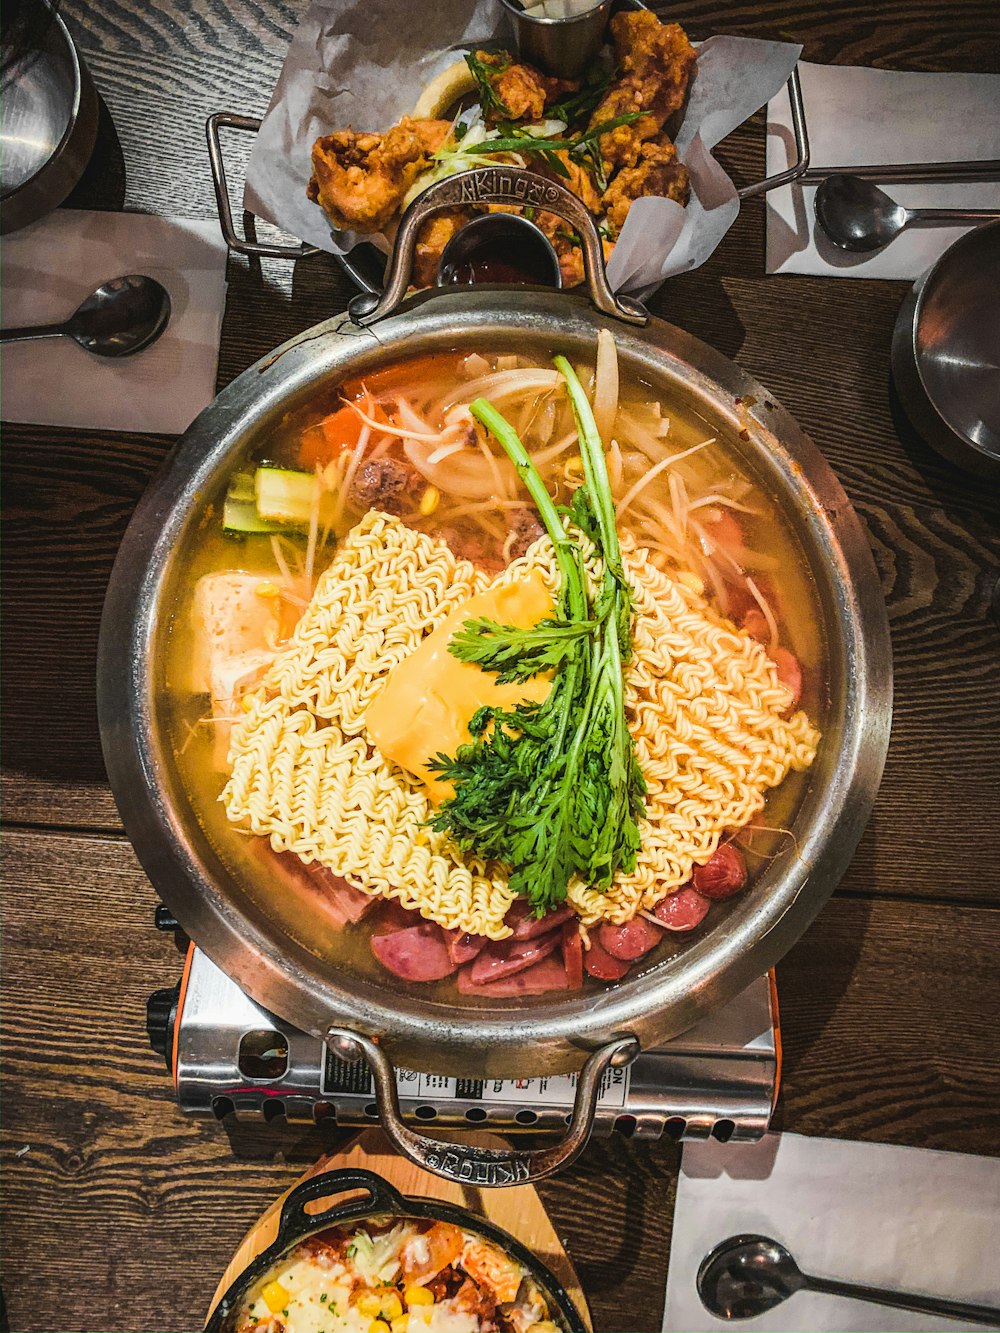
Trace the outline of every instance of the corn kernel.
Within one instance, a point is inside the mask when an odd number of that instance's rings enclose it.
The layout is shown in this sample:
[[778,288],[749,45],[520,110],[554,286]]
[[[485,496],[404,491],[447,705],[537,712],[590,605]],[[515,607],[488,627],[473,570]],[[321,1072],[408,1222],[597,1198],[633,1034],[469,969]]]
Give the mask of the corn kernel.
[[391,1333],[390,1325],[380,1318],[372,1320],[368,1327],[367,1333]]
[[543,1320],[532,1324],[527,1331],[527,1333],[560,1333],[555,1323],[549,1320]]
[[279,590],[276,584],[271,581],[262,581],[256,585],[255,591],[258,596],[268,599],[276,598],[279,594]]
[[403,1311],[403,1306],[398,1293],[395,1289],[391,1287],[380,1293],[381,1308],[380,1313],[384,1319],[391,1320],[401,1315]]
[[574,455],[569,458],[564,465],[563,472],[567,481],[572,482],[578,482],[583,480],[584,476],[584,467],[582,459],[580,455]]
[[421,496],[419,503],[419,511],[421,515],[426,517],[434,513],[440,502],[440,492],[438,488],[432,485],[428,485]]
[[424,1286],[416,1284],[410,1284],[404,1289],[403,1298],[407,1306],[418,1306],[435,1304],[433,1294]]
[[241,701],[241,708],[244,713],[248,713],[252,710],[254,703],[254,698],[253,694],[247,693],[242,696]]
[[264,1286],[261,1292],[261,1296],[271,1313],[278,1313],[287,1306],[291,1294],[288,1289],[277,1280],[273,1280]]
[[699,597],[704,595],[705,587],[703,580],[694,573],[687,571],[680,571],[677,576],[677,580]]
[[377,1318],[381,1313],[381,1301],[378,1295],[373,1292],[365,1292],[358,1297],[357,1304],[357,1308],[361,1314],[370,1318]]
[[410,1321],[409,1315],[404,1313],[391,1320],[391,1333],[408,1333]]

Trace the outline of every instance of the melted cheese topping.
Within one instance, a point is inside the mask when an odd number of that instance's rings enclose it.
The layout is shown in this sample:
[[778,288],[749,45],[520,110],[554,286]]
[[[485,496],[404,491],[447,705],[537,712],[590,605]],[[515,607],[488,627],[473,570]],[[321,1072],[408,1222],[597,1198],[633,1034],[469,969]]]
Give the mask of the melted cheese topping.
[[468,620],[482,618],[527,630],[554,611],[552,596],[538,571],[517,582],[492,587],[469,598],[423,640],[419,647],[390,671],[385,685],[367,710],[366,730],[382,755],[422,781],[432,801],[438,802],[454,794],[452,785],[436,776],[427,766],[439,754],[454,755],[460,746],[472,740],[467,726],[474,713],[483,706],[510,708],[525,701],[542,702],[552,686],[548,677],[537,677],[522,683],[497,684],[496,675],[457,658],[447,649],[453,635]]

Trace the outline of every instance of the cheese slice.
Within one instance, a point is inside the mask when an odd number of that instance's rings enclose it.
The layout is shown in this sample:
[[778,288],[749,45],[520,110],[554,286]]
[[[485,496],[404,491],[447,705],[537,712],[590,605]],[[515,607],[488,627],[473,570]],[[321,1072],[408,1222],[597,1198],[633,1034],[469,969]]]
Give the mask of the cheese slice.
[[364,726],[381,754],[425,783],[431,801],[439,802],[453,795],[453,787],[426,767],[439,753],[454,755],[460,745],[470,742],[468,723],[480,706],[511,708],[521,702],[542,702],[552,686],[549,676],[538,676],[526,681],[498,685],[495,674],[455,658],[447,649],[452,636],[467,620],[482,618],[527,629],[554,613],[554,604],[541,576],[535,572],[526,579],[491,588],[464,602],[406,658],[389,673],[386,684],[368,708]]

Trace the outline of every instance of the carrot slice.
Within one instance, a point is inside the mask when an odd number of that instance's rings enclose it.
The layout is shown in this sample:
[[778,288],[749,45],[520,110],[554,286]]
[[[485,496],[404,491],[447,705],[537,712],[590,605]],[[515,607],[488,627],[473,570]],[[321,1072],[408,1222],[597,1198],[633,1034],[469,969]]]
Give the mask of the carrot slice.
[[[310,471],[318,465],[323,466],[337,458],[342,452],[355,449],[364,423],[349,406],[343,406],[322,420],[305,429],[301,438],[299,454],[299,465]],[[370,414],[380,421],[387,420],[378,404],[372,406]]]

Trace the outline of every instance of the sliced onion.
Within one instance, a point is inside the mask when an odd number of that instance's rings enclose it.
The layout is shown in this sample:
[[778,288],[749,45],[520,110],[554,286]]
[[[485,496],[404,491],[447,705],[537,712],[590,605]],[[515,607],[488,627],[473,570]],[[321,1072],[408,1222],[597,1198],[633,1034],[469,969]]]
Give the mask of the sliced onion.
[[607,442],[611,435],[617,413],[619,390],[619,371],[617,351],[613,335],[608,329],[602,328],[598,333],[596,368],[593,399],[593,409],[596,425],[602,441]]

